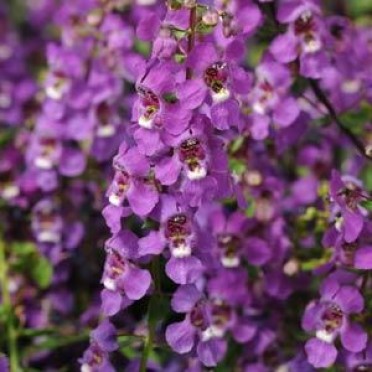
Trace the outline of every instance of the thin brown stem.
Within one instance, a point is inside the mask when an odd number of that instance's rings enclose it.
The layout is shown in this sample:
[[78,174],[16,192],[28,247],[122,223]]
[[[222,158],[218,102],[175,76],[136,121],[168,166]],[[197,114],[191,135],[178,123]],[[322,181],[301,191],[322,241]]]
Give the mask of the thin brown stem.
[[[197,8],[195,5],[194,7],[190,9],[190,16],[189,20],[190,26],[190,33],[189,31],[187,50],[188,54],[191,52],[194,47],[195,43],[196,32],[197,14]],[[192,71],[191,68],[187,68],[186,73],[186,79],[191,79],[192,75]]]
[[331,103],[319,85],[318,81],[312,79],[308,79],[311,88],[318,99],[326,108],[330,116],[343,134],[348,138],[353,145],[354,145],[361,155],[369,160],[372,160],[372,155],[368,153],[366,147],[362,141],[356,136],[342,123],[337,114]]
[[310,98],[308,97],[304,94],[302,94],[301,97],[306,101],[315,109],[322,115],[323,115],[327,114],[319,107],[319,105]]

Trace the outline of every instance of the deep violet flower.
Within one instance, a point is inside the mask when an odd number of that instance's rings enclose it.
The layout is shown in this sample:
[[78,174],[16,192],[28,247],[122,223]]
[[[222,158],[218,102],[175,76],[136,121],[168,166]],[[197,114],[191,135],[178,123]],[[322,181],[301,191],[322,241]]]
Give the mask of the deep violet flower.
[[134,263],[138,256],[138,239],[131,231],[120,231],[106,242],[106,251],[107,253],[102,280],[105,290],[102,294],[102,304],[104,313],[108,315],[113,315],[118,312],[121,308],[125,307],[132,301],[140,299],[145,295],[151,284],[151,276],[148,271],[139,267]]
[[252,126],[251,130],[253,138],[258,140],[266,138],[269,134],[269,127],[271,122],[281,128],[287,127],[294,123],[300,113],[300,109],[295,99],[289,94],[288,90],[292,82],[291,81],[290,71],[284,66],[274,61],[267,57],[256,69],[256,80],[253,88],[250,94],[250,99],[252,106]]
[[99,325],[91,334],[91,343],[90,347],[86,351],[80,361],[82,365],[80,370],[83,372],[115,371],[109,360],[109,353],[117,349],[118,345],[115,338],[116,334],[116,329],[110,322],[106,320]]
[[321,77],[324,70],[328,64],[327,58],[323,46],[324,30],[325,26],[321,14],[320,7],[317,1],[285,1],[281,3],[278,9],[277,18],[280,22],[288,25],[287,32],[275,38],[270,47],[270,51],[280,63],[287,63],[293,61],[300,56],[300,70],[303,75],[308,77],[317,78]]
[[152,231],[146,236],[139,240],[139,255],[154,255],[162,253],[166,246],[168,247],[171,255],[166,265],[165,269],[168,276],[175,282],[179,284],[185,284],[195,282],[200,276],[203,270],[202,264],[199,258],[195,254],[198,250],[198,229],[193,220],[193,216],[191,210],[179,203],[174,198],[168,197],[163,197],[161,201],[162,212],[160,218],[160,231]]
[[366,197],[361,186],[352,179],[343,181],[338,172],[333,171],[330,186],[330,192],[331,200],[335,203],[336,213],[338,212],[342,215],[336,218],[335,226],[343,235],[346,242],[350,243],[356,240],[361,232],[364,222],[364,217],[362,208],[359,205],[360,202],[366,198]]
[[211,367],[216,365],[223,357],[226,350],[226,343],[222,338],[222,334],[220,329],[216,328],[210,323],[211,318],[211,306],[201,298],[201,294],[193,285],[179,287],[172,300],[172,307],[177,312],[186,313],[186,318],[181,322],[172,324],[167,327],[166,334],[167,341],[174,350],[181,354],[190,352],[196,343],[197,354],[204,365]]
[[134,147],[130,148],[124,143],[120,148],[118,155],[114,159],[115,177],[108,190],[107,195],[110,203],[116,206],[120,206],[127,199],[132,210],[139,215],[145,215],[150,213],[158,201],[158,192],[155,179],[150,174],[150,166],[146,158],[138,152],[137,148]]
[[336,348],[333,343],[338,336],[340,336],[341,342],[345,349],[354,352],[359,352],[365,348],[367,340],[367,335],[361,326],[349,319],[349,315],[360,313],[363,309],[364,305],[364,301],[362,296],[356,287],[345,285],[341,285],[335,280],[330,278],[324,282],[320,291],[322,296],[319,301],[311,303],[307,308],[304,315],[302,324],[304,329],[307,331],[315,332],[315,338],[311,338],[306,344],[305,347],[309,362],[317,368],[326,367],[334,363],[338,353]]

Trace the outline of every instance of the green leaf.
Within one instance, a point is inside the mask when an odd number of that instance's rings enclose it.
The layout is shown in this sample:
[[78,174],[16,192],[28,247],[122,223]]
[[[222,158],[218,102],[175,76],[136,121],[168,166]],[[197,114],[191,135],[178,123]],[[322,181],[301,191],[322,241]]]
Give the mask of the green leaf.
[[6,307],[2,304],[0,307],[0,323],[6,323],[8,316],[8,312]]
[[297,174],[301,177],[306,177],[310,172],[308,167],[300,166],[295,170],[297,170]]
[[199,22],[196,27],[196,32],[200,34],[204,34],[204,35],[212,33],[214,29],[214,26],[207,25],[202,22]]
[[367,165],[363,171],[362,178],[364,182],[365,187],[368,191],[372,191],[372,170],[370,165]]
[[262,58],[262,56],[264,52],[267,45],[262,43],[263,44],[252,44],[252,46],[247,54],[247,63],[251,66],[257,66]]
[[40,329],[24,328],[25,329],[20,329],[18,332],[19,336],[24,337],[35,337],[47,335],[51,335],[56,333],[57,332],[53,329],[48,328],[44,329]]
[[13,141],[15,134],[15,132],[13,128],[2,128],[1,132],[0,133],[0,148],[6,145],[10,142]]
[[165,92],[162,97],[167,103],[169,103],[173,104],[178,102],[178,99],[175,93],[171,92]]
[[58,337],[51,338],[53,337],[42,336],[42,339],[40,339],[40,342],[34,344],[31,349],[40,350],[45,350],[45,349],[49,350],[58,349],[62,347],[81,342],[89,340],[89,332],[82,331],[81,333],[74,335],[65,335]]
[[254,216],[255,212],[255,208],[256,206],[254,200],[252,199],[249,203],[249,204],[245,211],[245,215],[250,218],[252,218]]
[[355,16],[362,16],[367,13],[371,11],[372,11],[372,2],[369,0],[359,0],[357,1],[348,1],[348,7],[351,13]]
[[148,322],[153,324],[163,319],[165,319],[169,311],[170,306],[168,298],[163,296],[153,296],[150,300],[150,306],[149,317]]
[[132,346],[128,345],[124,347],[121,347],[120,349],[121,353],[128,359],[131,360],[137,358],[138,358],[139,354]]
[[187,37],[189,33],[188,30],[183,30],[179,29],[171,28],[173,36],[177,39],[179,40],[183,39]]
[[35,244],[32,242],[14,242],[11,247],[12,252],[16,255],[19,256],[23,256],[35,253],[36,251],[37,253],[37,248]]
[[303,262],[301,262],[301,269],[304,271],[311,271],[317,268],[322,265],[326,264],[330,259],[332,255],[332,251],[330,250],[325,250],[323,256],[319,258],[310,259],[310,260]]
[[36,282],[39,287],[43,289],[47,288],[50,285],[53,273],[53,269],[50,263],[45,257],[40,256],[38,257],[34,257],[30,263],[31,267],[31,275],[32,279]]
[[180,53],[176,53],[174,56],[174,58],[177,63],[181,63],[185,62],[186,58],[186,56],[185,55]]
[[372,105],[364,102],[357,110],[349,111],[341,116],[341,120],[348,128],[352,129],[355,134],[361,135],[365,135],[365,126],[369,121],[372,116]]
[[170,9],[173,10],[180,10],[182,8],[183,4],[182,0],[168,0],[167,4]]
[[152,349],[149,356],[149,360],[153,360],[152,361],[159,364],[161,362],[159,354],[153,349]]
[[242,146],[245,140],[245,137],[243,136],[239,136],[231,142],[229,148],[231,153],[233,154],[237,152]]
[[247,167],[246,162],[238,159],[232,158],[230,160],[229,158],[229,163],[230,169],[234,172],[239,175],[243,174],[246,171]]
[[364,201],[361,203],[364,208],[371,212],[372,210],[372,200],[367,200],[365,201]]
[[141,227],[141,229],[157,230],[161,227],[160,226],[159,222],[149,218],[147,218],[143,223]]
[[143,41],[138,39],[135,39],[134,46],[134,50],[140,54],[146,57],[150,55],[151,49],[151,44],[148,42]]

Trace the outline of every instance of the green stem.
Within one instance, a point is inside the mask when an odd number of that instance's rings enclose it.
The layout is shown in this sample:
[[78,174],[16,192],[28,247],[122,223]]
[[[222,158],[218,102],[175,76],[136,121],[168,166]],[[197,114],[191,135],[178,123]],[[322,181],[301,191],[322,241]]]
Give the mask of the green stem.
[[21,0],[14,0],[9,2],[10,3],[9,10],[9,16],[13,23],[19,26],[24,20],[25,18],[25,6],[23,1]]
[[0,234],[0,281],[2,297],[2,304],[4,308],[7,315],[6,318],[6,323],[8,348],[10,367],[10,372],[18,372],[21,370],[19,360],[17,345],[17,334],[13,320],[14,320],[14,315],[12,309],[12,305],[10,296],[9,292],[8,273],[8,268],[6,259],[5,248],[5,244]]
[[[146,372],[147,368],[147,364],[151,351],[153,347],[153,343],[155,332],[155,323],[149,323],[148,328],[148,334],[145,340],[144,348],[141,359],[140,368],[140,372]],[[151,311],[151,307],[152,299],[150,301],[149,312]]]
[[153,278],[155,286],[155,293],[151,298],[149,302],[148,311],[148,333],[144,343],[144,347],[140,363],[140,372],[146,372],[147,368],[147,365],[149,357],[154,345],[156,323],[157,323],[156,319],[152,314],[154,310],[155,301],[157,301],[156,294],[160,292],[159,264],[158,256],[151,262],[151,271]]

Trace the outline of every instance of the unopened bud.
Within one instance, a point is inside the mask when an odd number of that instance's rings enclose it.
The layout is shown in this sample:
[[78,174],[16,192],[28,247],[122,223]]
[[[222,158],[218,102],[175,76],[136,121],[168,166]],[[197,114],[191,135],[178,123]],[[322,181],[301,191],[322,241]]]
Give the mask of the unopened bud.
[[261,185],[263,180],[260,172],[255,170],[251,170],[253,171],[248,171],[244,176],[244,177],[246,181],[249,186],[257,186]]
[[182,8],[183,4],[181,0],[168,0],[167,3],[167,7],[168,5],[169,9],[174,10],[180,10]]
[[366,156],[372,159],[372,144],[370,144],[365,147],[365,152]]
[[87,22],[89,25],[94,27],[100,25],[103,19],[103,13],[102,9],[96,8],[89,12],[87,16]]
[[187,8],[194,8],[197,4],[196,0],[184,0],[184,6]]
[[299,262],[295,259],[292,259],[288,261],[287,262],[283,267],[283,271],[286,275],[291,276],[292,276],[298,273],[300,268]]
[[209,10],[203,15],[202,19],[203,23],[208,26],[215,26],[218,24],[219,18],[218,12],[215,10]]

